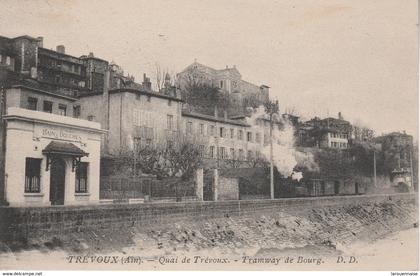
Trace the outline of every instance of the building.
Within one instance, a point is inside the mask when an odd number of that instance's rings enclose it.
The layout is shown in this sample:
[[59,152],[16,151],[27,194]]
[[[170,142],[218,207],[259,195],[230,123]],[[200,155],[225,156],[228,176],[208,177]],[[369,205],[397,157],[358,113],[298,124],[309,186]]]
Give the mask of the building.
[[218,70],[199,63],[195,61],[195,62],[188,66],[181,72],[177,74],[177,86],[183,91],[190,83],[204,83],[211,86],[216,87],[228,94],[232,105],[240,107],[244,105],[254,105],[254,107],[269,100],[269,87],[266,85],[256,85],[242,79],[242,77],[236,66],[230,67],[226,66],[226,68]]
[[344,120],[339,112],[338,118],[334,118],[330,117],[323,119],[316,117],[299,125],[297,132],[298,138],[298,146],[311,147],[329,148],[342,149],[347,149],[349,146],[349,142],[352,136],[352,127],[349,121]]
[[102,131],[99,124],[69,117],[15,107],[9,107],[3,118],[5,122],[5,132],[4,173],[2,187],[4,199],[10,206],[37,206],[94,204],[99,203],[99,184],[100,146]]
[[[0,37],[0,76],[1,98],[0,113],[3,119],[0,124],[0,180],[0,196],[5,203],[13,206],[89,204],[99,202],[99,185],[100,157],[114,157],[123,152],[150,145],[169,147],[183,137],[199,146],[207,167],[239,166],[259,159],[263,148],[268,145],[269,124],[263,117],[252,122],[246,117],[229,118],[227,114],[203,115],[187,109],[181,97],[180,89],[170,85],[170,80],[165,75],[165,86],[157,92],[152,90],[150,79],[144,74],[142,83],[137,83],[133,76],[127,75],[117,64],[95,57],[92,53],[78,57],[67,54],[64,45],[58,45],[55,50],[43,48],[43,37],[20,36],[13,38]],[[258,86],[244,81],[235,67],[222,70],[215,70],[200,64],[195,63],[179,74],[186,77],[188,70],[200,71],[210,82],[240,100],[254,97],[260,102],[268,100],[269,89],[266,85]]]
[[380,157],[383,161],[384,165],[384,173],[389,174],[390,180],[392,181],[393,185],[398,191],[403,192],[412,191],[417,184],[417,171],[413,165],[414,153],[413,136],[403,132],[394,132],[374,138],[374,142],[381,145]]
[[36,206],[93,204],[99,202],[99,183],[101,140],[104,133],[99,124],[80,119],[81,108],[78,99],[79,95],[89,93],[90,89],[87,85],[91,83],[91,73],[87,67],[88,59],[79,58],[65,54],[64,46],[57,46],[57,52],[43,48],[43,39],[26,36],[13,38],[0,37],[0,94],[1,98],[0,111],[1,118],[0,125],[0,202],[13,206]]
[[[207,162],[210,167],[229,166],[238,166],[246,161],[251,161],[261,157],[262,148],[264,147],[264,136],[267,140],[267,135],[262,126],[255,124],[251,124],[243,120],[236,120],[228,119],[225,112],[225,117],[211,116],[183,110],[182,115],[183,127],[186,135],[192,137],[203,149],[202,153]],[[227,164],[232,161],[238,161],[238,164]]]
[[[80,97],[78,102],[81,107],[82,118],[98,122],[110,131],[106,137],[104,152],[105,154],[116,155],[124,151],[147,145],[168,144],[173,143],[178,137],[179,131],[181,128],[181,114],[182,102],[179,97],[162,94],[142,89],[122,88],[118,89],[111,89],[105,93],[91,94],[87,94]],[[98,104],[103,106],[98,109]]]

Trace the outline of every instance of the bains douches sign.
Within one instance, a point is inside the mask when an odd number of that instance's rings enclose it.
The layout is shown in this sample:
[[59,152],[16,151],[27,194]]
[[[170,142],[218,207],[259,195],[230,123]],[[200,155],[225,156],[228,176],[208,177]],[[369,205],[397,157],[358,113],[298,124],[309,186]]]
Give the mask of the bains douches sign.
[[34,136],[37,138],[47,138],[56,140],[60,140],[70,142],[77,142],[83,144],[85,144],[87,139],[84,135],[78,132],[71,129],[60,127],[41,126],[37,126],[34,132]]

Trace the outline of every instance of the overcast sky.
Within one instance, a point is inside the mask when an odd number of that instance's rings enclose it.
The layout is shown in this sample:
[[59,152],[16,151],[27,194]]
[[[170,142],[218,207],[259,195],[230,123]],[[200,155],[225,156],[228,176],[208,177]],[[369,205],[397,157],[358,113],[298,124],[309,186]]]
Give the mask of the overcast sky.
[[12,37],[25,34],[44,37],[44,48],[54,48],[59,44],[65,44],[67,54],[78,56],[92,52],[98,57],[115,61],[140,82],[144,71],[154,79],[155,63],[174,72],[179,72],[196,59],[200,63],[219,69],[229,66],[236,65],[244,80],[257,84],[265,84],[271,87],[271,97],[279,99],[282,110],[293,108],[303,117],[335,115],[341,111],[346,120],[360,122],[375,129],[378,134],[395,130],[406,130],[410,133],[417,134],[418,118],[418,38],[417,0],[357,0],[341,1],[337,0],[253,1],[218,0],[118,1],[47,0],[42,1],[0,0],[0,35]]

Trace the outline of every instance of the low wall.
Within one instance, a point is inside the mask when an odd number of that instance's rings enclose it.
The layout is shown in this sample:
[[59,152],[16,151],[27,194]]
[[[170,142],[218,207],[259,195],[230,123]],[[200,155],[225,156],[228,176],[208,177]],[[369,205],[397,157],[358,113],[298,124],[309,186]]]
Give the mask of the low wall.
[[251,215],[255,213],[273,212],[287,210],[293,210],[297,212],[314,208],[329,206],[356,205],[402,201],[417,204],[417,194],[396,194],[392,195],[379,195],[345,196],[313,198],[297,198],[266,200],[251,200],[216,202],[197,202],[132,204],[89,206],[61,206],[28,208],[0,207],[0,240],[8,244],[19,243],[27,244],[34,240],[51,240],[54,236],[58,236],[76,232],[82,232],[89,229],[113,229],[117,231],[122,227],[134,226],[143,227],[180,221],[222,217]]

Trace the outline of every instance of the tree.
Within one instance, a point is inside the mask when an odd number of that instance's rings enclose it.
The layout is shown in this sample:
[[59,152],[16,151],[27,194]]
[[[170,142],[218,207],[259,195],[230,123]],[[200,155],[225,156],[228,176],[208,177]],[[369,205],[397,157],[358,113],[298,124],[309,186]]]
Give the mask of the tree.
[[249,168],[254,168],[256,167],[267,168],[269,167],[269,163],[265,157],[261,156],[256,156],[258,157],[253,157],[249,158],[246,160],[241,160],[241,159],[237,157],[223,160],[225,167],[230,168],[242,168],[240,167]]
[[187,74],[184,78],[185,85],[183,90],[181,91],[182,95],[182,99],[194,110],[198,112],[210,115],[213,115],[215,111],[226,111],[229,106],[229,98],[226,92],[220,90],[219,88],[212,85],[207,82],[202,80],[193,74]]
[[172,71],[167,70],[169,69],[164,69],[162,70],[159,64],[155,62],[155,68],[156,88],[158,92],[159,92],[168,87],[165,86],[168,84],[171,86],[175,85],[177,77],[175,73]]
[[244,97],[242,103],[243,107],[242,105],[243,110],[246,110],[247,107],[252,107],[253,109],[257,108],[261,105],[261,101],[259,100],[255,94],[251,94],[251,95]]
[[370,129],[370,128],[359,125],[354,124],[352,127],[352,131],[354,136],[355,141],[362,141],[367,142],[371,141],[375,138],[375,134],[374,130]]
[[194,189],[194,182],[193,180],[195,171],[201,166],[202,162],[201,151],[197,143],[186,137],[179,135],[176,140],[170,143],[158,143],[154,145],[145,145],[123,151],[117,157],[117,170],[124,171],[127,176],[134,178],[140,177],[144,174],[156,176],[157,180],[164,181],[169,178],[173,180],[168,182],[172,185],[175,191],[175,195],[178,200],[188,192]]
[[257,156],[255,157],[249,158],[247,161],[248,166],[253,168],[258,167],[265,168],[269,168],[270,164],[268,160],[262,156]]

